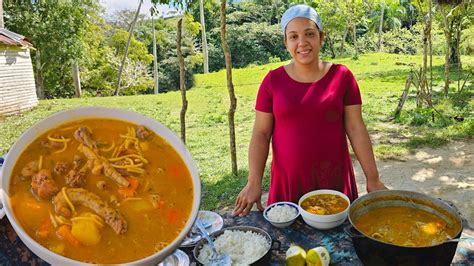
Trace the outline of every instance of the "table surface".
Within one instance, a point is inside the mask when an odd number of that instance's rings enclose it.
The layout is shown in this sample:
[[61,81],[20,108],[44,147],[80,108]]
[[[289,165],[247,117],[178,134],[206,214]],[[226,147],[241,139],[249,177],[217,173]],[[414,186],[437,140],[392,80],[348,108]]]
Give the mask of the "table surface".
[[[281,242],[280,250],[271,252],[271,265],[284,265],[286,249],[292,244],[296,244],[306,249],[308,249],[319,246],[323,246],[327,248],[331,256],[331,265],[361,265],[360,261],[356,255],[350,238],[344,232],[343,228],[350,225],[348,221],[337,228],[325,231],[317,230],[305,224],[301,217],[296,220],[292,225],[286,228],[282,229],[274,227],[264,219],[261,212],[252,212],[246,217],[233,217],[230,212],[221,213],[224,221],[224,228],[235,226],[252,226],[260,228],[269,233],[273,240],[277,240]],[[18,237],[6,217],[0,221],[0,265],[48,265],[46,263],[31,252],[22,242]],[[453,264],[474,265],[474,239],[460,241],[453,261]],[[196,264],[192,254],[192,248],[181,248],[189,255],[192,266]],[[471,236],[474,236],[474,230],[466,223],[464,226],[464,233]]]

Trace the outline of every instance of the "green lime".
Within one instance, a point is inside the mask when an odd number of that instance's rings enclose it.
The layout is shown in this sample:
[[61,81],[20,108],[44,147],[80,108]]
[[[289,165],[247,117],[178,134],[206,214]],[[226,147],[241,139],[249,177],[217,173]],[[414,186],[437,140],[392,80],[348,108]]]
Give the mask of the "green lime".
[[307,266],[328,266],[330,262],[330,257],[329,253],[326,248],[322,247],[318,247],[310,249],[307,253],[306,260],[306,262]]
[[306,253],[304,249],[298,246],[294,245],[293,244],[286,252],[286,265],[291,266],[303,266],[305,265],[306,257]]

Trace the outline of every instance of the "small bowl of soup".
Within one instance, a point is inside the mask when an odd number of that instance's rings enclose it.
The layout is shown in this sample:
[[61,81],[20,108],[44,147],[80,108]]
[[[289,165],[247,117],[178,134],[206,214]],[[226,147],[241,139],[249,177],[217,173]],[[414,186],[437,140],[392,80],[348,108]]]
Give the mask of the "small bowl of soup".
[[312,227],[322,230],[332,229],[342,224],[347,219],[350,202],[349,198],[344,194],[336,190],[322,189],[309,192],[303,195],[300,199],[298,203],[299,210],[302,217],[305,222]]

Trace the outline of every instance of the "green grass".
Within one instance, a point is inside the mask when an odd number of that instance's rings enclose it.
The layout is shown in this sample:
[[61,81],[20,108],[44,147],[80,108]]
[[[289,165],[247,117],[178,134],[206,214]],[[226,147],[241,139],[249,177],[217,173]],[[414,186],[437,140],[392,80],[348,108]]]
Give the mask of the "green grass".
[[[214,209],[232,205],[237,194],[246,182],[248,165],[247,160],[247,150],[253,124],[255,98],[260,82],[268,71],[286,63],[282,62],[233,70],[233,79],[238,103],[237,112],[235,117],[238,165],[239,169],[238,177],[232,177],[229,149],[229,138],[227,122],[228,98],[225,70],[205,75],[199,74],[195,76],[196,85],[187,92],[189,104],[186,118],[187,136],[187,145],[198,165],[203,186],[202,209]],[[375,144],[375,152],[378,159],[397,159],[402,160],[405,155],[423,146],[437,147],[452,139],[462,139],[471,138],[474,134],[474,121],[473,114],[465,110],[474,110],[473,97],[459,97],[463,108],[453,107],[452,103],[439,97],[443,84],[443,57],[434,57],[433,63],[434,67],[435,100],[440,103],[441,109],[448,115],[461,113],[466,119],[461,123],[456,122],[442,127],[437,123],[429,123],[413,126],[415,113],[414,89],[412,89],[399,120],[390,122],[404,86],[406,78],[414,63],[419,67],[421,63],[421,56],[394,55],[388,54],[361,55],[356,62],[350,58],[340,58],[332,61],[347,65],[358,79],[362,94],[364,118]],[[179,116],[181,105],[181,97],[179,92],[170,92],[165,94],[154,95],[69,99],[42,100],[36,108],[23,114],[0,119],[0,154],[6,153],[15,140],[28,128],[36,122],[58,111],[83,106],[100,106],[120,108],[144,114],[161,122],[179,135]],[[474,65],[474,57],[463,57],[464,67]],[[466,86],[469,96],[473,86],[472,79]],[[268,188],[269,181],[267,169],[264,185]],[[451,85],[454,92],[457,83]],[[451,78],[456,79],[455,72]]]

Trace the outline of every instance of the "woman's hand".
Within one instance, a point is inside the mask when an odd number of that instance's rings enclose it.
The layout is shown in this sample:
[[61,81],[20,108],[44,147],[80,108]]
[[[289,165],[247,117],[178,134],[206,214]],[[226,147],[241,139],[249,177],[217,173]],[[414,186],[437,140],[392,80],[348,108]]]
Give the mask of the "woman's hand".
[[264,209],[261,202],[262,189],[261,185],[255,185],[257,184],[252,185],[251,183],[247,183],[247,185],[242,189],[237,198],[235,202],[235,206],[233,212],[233,216],[238,215],[241,217],[248,215],[253,206],[256,202],[258,210],[263,211]]
[[367,179],[367,191],[368,193],[380,190],[385,190],[389,189],[384,185],[383,181],[382,183],[378,177],[376,180]]

